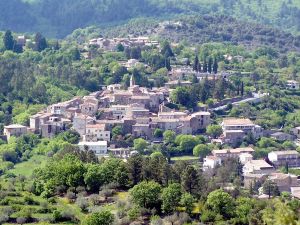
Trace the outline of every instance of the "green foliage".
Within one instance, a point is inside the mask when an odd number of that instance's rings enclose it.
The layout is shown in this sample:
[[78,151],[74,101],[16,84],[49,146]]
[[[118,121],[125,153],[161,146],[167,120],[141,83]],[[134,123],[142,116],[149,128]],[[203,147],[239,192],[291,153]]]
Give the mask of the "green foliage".
[[143,140],[145,139],[139,138],[137,139],[135,139],[134,142],[134,149],[140,153],[146,152],[145,151],[148,145],[147,141]]
[[142,181],[142,182],[136,185],[130,190],[130,194],[134,203],[141,207],[148,208],[152,209],[151,208],[155,206],[160,202],[160,198],[161,186],[157,183],[153,181]]
[[206,156],[210,154],[211,150],[210,149],[207,145],[203,144],[198,144],[200,145],[195,146],[193,150],[193,154],[194,156],[198,156],[202,159],[206,157]]
[[222,132],[222,127],[218,125],[209,125],[206,130],[207,134],[213,137],[214,138],[220,137],[219,136],[222,134],[223,130]]
[[97,192],[101,186],[111,183],[115,183],[119,186],[121,187],[125,187],[128,183],[128,172],[124,162],[118,159],[109,159],[100,164],[92,164],[88,165],[86,173],[84,175],[84,179],[85,183],[90,190],[94,192]]
[[174,184],[171,184],[167,187],[163,189],[161,197],[162,199],[162,208],[163,212],[167,213],[171,213],[174,212],[179,205],[182,193],[181,189],[181,185],[177,183],[172,183]]
[[184,193],[181,198],[180,203],[184,208],[185,206],[185,211],[189,214],[191,214],[194,207],[195,200],[193,196],[192,195],[188,193]]
[[34,180],[35,191],[37,194],[41,194],[46,197],[49,197],[55,194],[56,187],[61,186],[72,187],[76,187],[84,184],[84,174],[86,170],[83,163],[76,156],[68,154],[60,160],[54,160],[50,161],[44,169],[40,169],[35,172],[35,182]]
[[88,225],[109,225],[113,224],[114,220],[114,216],[111,212],[106,210],[102,210],[102,211],[94,213],[93,213],[87,217],[85,221],[81,224]]
[[206,207],[211,210],[215,213],[222,215],[225,218],[229,218],[233,216],[234,214],[235,207],[234,204],[234,199],[227,193],[220,189],[212,192],[208,195],[206,203]]

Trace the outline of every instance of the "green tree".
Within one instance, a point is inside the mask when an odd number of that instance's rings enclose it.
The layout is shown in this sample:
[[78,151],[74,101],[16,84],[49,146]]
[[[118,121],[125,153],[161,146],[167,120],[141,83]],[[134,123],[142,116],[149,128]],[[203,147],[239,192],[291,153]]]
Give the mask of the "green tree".
[[197,192],[200,191],[199,182],[199,175],[195,168],[193,166],[189,165],[182,171],[181,172],[181,183],[183,187],[188,193],[192,194]]
[[280,193],[278,187],[276,183],[269,180],[266,180],[263,185],[263,190],[264,194],[268,195],[269,197],[269,198],[273,196],[279,196]]
[[14,43],[15,43],[14,39],[12,35],[12,32],[9,30],[7,30],[4,35],[3,37],[3,41],[5,50],[9,50],[13,51],[14,47]]
[[204,59],[203,66],[203,72],[206,73],[208,72],[208,65],[206,59]]
[[118,52],[124,52],[125,49],[124,46],[120,43],[119,42],[116,48]]
[[234,199],[227,193],[220,189],[219,189],[212,192],[208,195],[206,203],[206,207],[210,210],[221,215],[225,218],[227,219],[231,218],[234,214],[235,208],[234,204]]
[[218,70],[218,63],[216,57],[214,60],[213,66],[213,70],[214,74],[217,74]]
[[189,214],[191,215],[192,211],[193,211],[195,199],[194,198],[192,195],[188,193],[184,193],[181,198],[180,203],[184,208],[185,206],[185,211]]
[[199,72],[199,59],[197,55],[196,56],[194,60],[193,69],[193,70],[197,72]]
[[166,130],[163,134],[163,137],[164,143],[169,144],[175,143],[174,142],[176,137],[176,133],[175,132],[170,130]]
[[161,129],[157,128],[158,129],[155,129],[153,134],[155,138],[159,138],[163,137],[163,131]]
[[181,185],[177,183],[172,183],[174,184],[171,184],[167,187],[163,189],[161,197],[162,199],[162,210],[166,213],[171,213],[175,211],[179,204],[181,197],[182,194],[181,189]]
[[198,144],[200,145],[195,146],[193,150],[193,155],[196,156],[200,157],[202,159],[208,155],[209,155],[211,151],[210,149],[207,145],[203,144]]
[[110,211],[106,210],[101,210],[103,211],[93,213],[87,216],[87,217],[82,224],[83,225],[112,225],[115,219],[114,220],[114,216]]
[[212,71],[212,67],[213,61],[211,57],[210,57],[208,61],[207,69],[208,73],[210,73],[211,75]]
[[45,37],[43,37],[41,33],[36,33],[35,38],[35,45],[34,50],[37,51],[41,52],[42,51],[47,48],[47,42]]
[[219,136],[222,134],[223,130],[222,132],[222,127],[219,125],[209,125],[206,130],[208,135],[209,135],[214,138],[220,137]]
[[165,42],[164,40],[161,44],[161,54],[165,56],[165,58],[173,57],[174,55],[173,51],[172,50],[169,42],[165,40]]
[[161,186],[157,183],[153,181],[144,181],[136,185],[129,191],[130,195],[131,196],[134,203],[141,207],[147,208],[151,208],[150,209],[154,207],[160,202]]
[[134,142],[134,149],[140,153],[144,153],[148,145],[147,141],[141,138],[137,138],[139,139],[135,139]]

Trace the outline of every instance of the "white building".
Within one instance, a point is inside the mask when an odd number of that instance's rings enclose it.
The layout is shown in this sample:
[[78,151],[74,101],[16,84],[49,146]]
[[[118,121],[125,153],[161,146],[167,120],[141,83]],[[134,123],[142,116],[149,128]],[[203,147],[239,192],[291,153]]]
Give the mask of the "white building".
[[78,147],[79,145],[79,149],[83,151],[87,151],[90,150],[94,152],[96,156],[103,156],[107,155],[107,141],[99,141],[97,142],[79,142]]
[[221,165],[221,159],[217,157],[213,156],[208,156],[204,158],[203,167],[203,171],[206,171],[207,170],[216,168],[218,165]]
[[106,131],[105,128],[105,124],[88,124],[86,127],[86,136],[90,136],[90,138],[98,141],[104,140],[102,141],[110,141],[110,131]]
[[252,160],[253,160],[253,156],[249,153],[243,153],[239,155],[239,160],[243,165]]

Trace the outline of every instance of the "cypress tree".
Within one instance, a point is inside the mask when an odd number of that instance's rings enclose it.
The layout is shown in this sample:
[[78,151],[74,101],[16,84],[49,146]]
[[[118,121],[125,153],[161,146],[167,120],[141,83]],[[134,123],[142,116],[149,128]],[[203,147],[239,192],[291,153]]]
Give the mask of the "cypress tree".
[[211,75],[212,71],[212,67],[213,61],[212,63],[212,58],[209,58],[208,65],[208,71]]
[[39,33],[38,32],[35,36],[35,49],[33,49],[40,52],[47,48],[47,42],[45,38],[46,37],[44,37]]
[[244,82],[242,82],[241,85],[241,96],[244,96]]
[[198,72],[199,71],[198,68],[199,70],[198,64],[199,66],[199,59],[197,55],[194,60],[193,70]]
[[217,74],[218,70],[218,63],[215,57],[213,65],[213,70],[214,74]]
[[10,30],[7,30],[5,33],[4,38],[3,36],[3,41],[5,49],[6,50],[10,50],[12,51],[14,47],[15,42],[13,38],[12,34]]
[[206,59],[204,59],[203,68],[203,72],[206,73],[207,73],[208,70],[207,65]]

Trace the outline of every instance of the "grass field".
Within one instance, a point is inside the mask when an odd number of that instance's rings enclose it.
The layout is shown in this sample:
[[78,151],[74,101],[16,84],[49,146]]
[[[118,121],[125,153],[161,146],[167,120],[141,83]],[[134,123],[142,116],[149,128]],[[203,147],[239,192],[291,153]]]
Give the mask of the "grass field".
[[192,156],[176,156],[178,157],[173,157],[172,156],[171,161],[185,161],[194,160],[198,160],[199,158],[200,157]]
[[42,155],[35,155],[27,161],[20,163],[15,165],[14,169],[13,169],[9,171],[17,176],[22,175],[27,177],[32,175],[33,171],[37,168],[45,165],[47,161],[47,157]]

